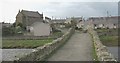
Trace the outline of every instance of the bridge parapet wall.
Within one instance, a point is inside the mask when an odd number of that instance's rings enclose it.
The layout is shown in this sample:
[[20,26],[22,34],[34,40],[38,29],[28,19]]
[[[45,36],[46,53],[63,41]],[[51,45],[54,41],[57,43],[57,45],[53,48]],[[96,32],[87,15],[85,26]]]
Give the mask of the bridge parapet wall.
[[113,55],[109,52],[105,45],[102,44],[97,33],[97,32],[92,29],[90,29],[87,31],[91,34],[93,42],[95,49],[98,59],[98,61],[116,61],[116,60]]
[[55,40],[53,40],[53,42],[45,44],[44,46],[40,47],[37,48],[33,50],[33,52],[29,54],[25,54],[24,56],[19,57],[14,60],[14,62],[25,61],[42,61],[43,60],[48,56],[55,50],[67,41],[71,36],[74,32],[75,31],[74,28],[70,28],[68,31],[68,32],[65,33],[62,37],[58,38]]

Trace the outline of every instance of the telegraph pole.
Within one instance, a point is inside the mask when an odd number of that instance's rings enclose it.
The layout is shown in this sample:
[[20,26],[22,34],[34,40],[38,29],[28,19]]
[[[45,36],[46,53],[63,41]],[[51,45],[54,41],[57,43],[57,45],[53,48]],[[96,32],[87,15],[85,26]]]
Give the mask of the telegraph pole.
[[109,12],[107,10],[107,17],[109,17]]
[[53,21],[53,17],[52,15],[52,19]]

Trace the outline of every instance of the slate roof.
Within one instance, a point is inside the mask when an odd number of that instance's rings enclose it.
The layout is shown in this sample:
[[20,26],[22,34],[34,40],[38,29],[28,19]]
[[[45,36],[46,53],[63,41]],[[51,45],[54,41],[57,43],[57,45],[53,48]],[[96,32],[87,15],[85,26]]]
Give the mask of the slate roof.
[[118,24],[118,17],[117,16],[114,16],[110,17],[104,17],[92,18],[94,19],[93,22],[95,24],[110,24],[108,23],[114,24]]
[[23,10],[20,12],[26,16],[33,17],[41,17],[42,15],[41,13],[40,15],[38,11],[31,11]]

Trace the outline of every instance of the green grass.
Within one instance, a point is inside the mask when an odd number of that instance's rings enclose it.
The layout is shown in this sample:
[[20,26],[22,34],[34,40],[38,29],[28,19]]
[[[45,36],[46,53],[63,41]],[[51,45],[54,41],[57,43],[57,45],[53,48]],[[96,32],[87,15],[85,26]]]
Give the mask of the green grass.
[[53,37],[57,38],[62,36],[64,34],[61,32],[55,32],[50,36]]
[[96,30],[102,43],[107,46],[118,46],[118,29],[98,29]]
[[2,40],[2,48],[34,48],[45,45],[47,43],[53,42],[51,41],[54,39],[47,39],[45,40]]
[[100,36],[100,39],[104,45],[109,46],[118,46],[118,36]]
[[[98,61],[97,53],[96,54],[95,45],[94,45],[94,40],[93,40],[93,37],[92,34],[90,34],[92,38],[92,43],[93,43],[92,45],[93,45],[92,47],[92,56],[93,56],[93,61],[95,61],[95,62],[92,63],[100,63]],[[97,61],[97,62],[96,61]]]
[[108,32],[110,30],[106,29],[98,29],[95,31],[100,32]]
[[93,59],[94,61],[98,61],[98,59],[97,54],[95,49],[95,45],[93,43],[93,53],[92,51]]

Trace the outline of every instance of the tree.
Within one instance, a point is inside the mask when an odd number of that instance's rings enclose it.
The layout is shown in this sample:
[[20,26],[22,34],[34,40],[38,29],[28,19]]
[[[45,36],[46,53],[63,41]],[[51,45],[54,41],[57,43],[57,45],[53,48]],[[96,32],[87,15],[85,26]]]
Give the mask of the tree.
[[22,29],[20,26],[17,26],[16,29],[16,33],[17,33],[21,34],[23,30]]
[[17,27],[18,26],[21,26],[19,27],[23,28],[23,24],[22,23],[18,23]]
[[15,27],[16,25],[15,21],[12,26]]
[[24,24],[20,23],[16,26],[18,27],[19,25],[21,29],[21,31],[26,31],[26,27],[22,25]]
[[11,28],[12,27],[2,27],[2,36],[7,36],[12,35],[12,31],[13,32]]

